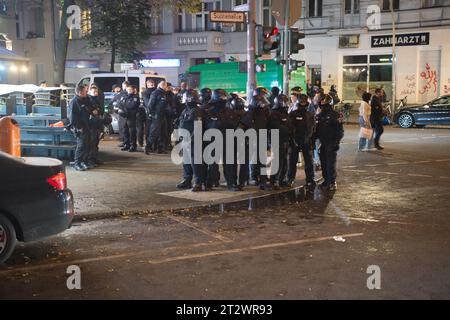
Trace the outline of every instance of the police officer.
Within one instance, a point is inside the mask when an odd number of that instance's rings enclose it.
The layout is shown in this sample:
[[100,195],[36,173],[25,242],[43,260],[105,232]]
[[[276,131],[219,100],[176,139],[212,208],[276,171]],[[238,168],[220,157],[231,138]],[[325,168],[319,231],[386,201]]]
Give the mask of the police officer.
[[[121,104],[123,103],[123,99],[127,96],[127,92],[126,89],[130,82],[126,81],[125,80],[122,84],[122,90],[118,92],[117,86],[113,87],[113,91],[115,91],[115,95],[108,105],[109,110],[111,110],[115,112],[120,115]],[[118,120],[119,130],[119,137],[122,142],[119,146],[120,148],[124,147],[124,134],[125,130],[124,129],[126,121],[126,119],[120,116],[119,116]]]
[[[202,113],[199,107],[199,97],[197,92],[192,89],[187,89],[183,95],[183,101],[186,103],[179,120],[179,128],[187,130],[190,134],[191,138],[190,145],[186,147],[189,150],[190,160],[183,164],[183,180],[176,187],[180,189],[187,189],[192,188],[193,192],[197,192],[202,191],[202,187],[205,183],[205,179],[203,167],[203,159],[201,159],[200,163],[195,163],[195,156],[194,152],[195,148],[195,136],[194,127],[195,121],[202,121]],[[192,187],[192,180],[194,177],[194,186]],[[182,159],[186,161],[186,158]]]
[[285,181],[288,167],[288,152],[290,141],[292,141],[293,135],[293,128],[288,113],[289,99],[285,94],[281,94],[274,99],[274,103],[270,114],[268,127],[272,130],[279,130],[279,139],[278,143],[279,147],[277,154],[276,150],[272,149],[273,156],[278,158],[278,170],[272,174],[271,179],[272,188],[275,190],[279,190],[280,186],[283,187],[287,186],[287,182]]
[[[245,101],[236,94],[230,102],[230,108],[232,108],[236,114],[238,118],[238,124],[237,129],[243,130],[245,134],[245,132],[252,127],[252,123],[251,119],[249,119]],[[238,185],[240,190],[243,190],[244,186],[249,183],[249,142],[246,138],[244,146],[244,153],[242,156],[238,151],[236,155],[237,155],[238,159],[244,160],[235,162],[240,165],[239,166]]]
[[88,168],[91,169],[99,165],[98,156],[99,147],[100,139],[101,134],[104,128],[104,122],[103,118],[104,112],[102,102],[102,98],[99,94],[99,89],[95,86],[91,86],[89,93],[89,98],[90,102],[89,109],[90,117],[89,121],[90,141],[89,152],[87,164]]
[[158,88],[151,94],[150,101],[148,107],[149,112],[152,118],[152,121],[150,131],[149,145],[148,149],[156,150],[160,154],[165,152],[166,144],[166,136],[165,132],[166,124],[167,91],[167,85],[166,81],[162,81],[158,84]]
[[156,89],[156,82],[152,79],[148,79],[146,82],[146,88],[143,93],[143,102],[146,113],[146,132],[145,137],[146,135],[146,141],[145,152],[148,156],[150,153],[155,151],[152,147],[149,142],[150,140],[150,131],[152,120],[150,111],[149,106],[151,95]]
[[332,108],[332,97],[326,94],[321,105],[321,111],[318,116],[317,129],[317,136],[321,143],[320,152],[320,157],[324,181],[320,187],[324,190],[336,191],[337,189],[336,179],[337,175],[336,171],[337,153],[338,152],[340,143],[344,135],[344,129],[338,113]]
[[[258,86],[254,91],[249,107],[249,112],[248,116],[251,120],[252,128],[255,129],[258,137],[257,150],[263,149],[263,148],[267,149],[267,143],[259,140],[259,130],[268,130],[268,122],[270,114],[270,103],[267,98],[267,89]],[[267,176],[261,174],[261,169],[266,166],[264,159],[261,159],[258,150],[257,154],[251,154],[250,165],[251,172],[250,174],[254,185],[258,185],[263,190],[267,190]]]
[[[206,130],[212,129],[216,129],[221,130],[224,137],[224,114],[226,111],[226,106],[228,98],[226,91],[222,89],[216,89],[212,91],[210,102],[204,106],[204,121]],[[220,175],[218,163],[206,164],[207,179],[206,177],[206,190],[211,190],[213,186],[219,186]],[[209,144],[210,143],[205,143],[205,149]],[[214,157],[217,155],[213,154],[211,155]]]
[[381,136],[384,132],[383,123],[383,106],[382,102],[383,96],[383,91],[380,87],[375,90],[375,94],[372,98],[371,103],[371,112],[370,119],[371,125],[374,131],[374,143],[375,147],[379,150],[383,150],[385,148],[380,145],[380,140]]
[[289,114],[294,130],[294,139],[291,144],[289,154],[288,185],[292,187],[296,178],[297,169],[297,165],[299,158],[299,152],[302,152],[306,177],[306,186],[312,189],[315,185],[313,160],[312,147],[313,144],[312,139],[315,129],[316,124],[314,114],[313,114],[307,110],[309,104],[307,96],[303,94],[298,97],[299,104],[297,104],[297,108]]
[[139,96],[137,94],[137,87],[133,85],[128,85],[127,89],[127,96],[123,98],[119,115],[121,115],[126,121],[124,132],[124,147],[120,150],[124,151],[135,152],[137,151],[137,130],[136,126],[137,114],[139,112],[140,102]]
[[76,136],[77,142],[75,153],[74,164],[73,166],[76,171],[84,171],[88,169],[86,162],[89,154],[90,137],[91,137],[89,129],[89,119],[90,115],[89,110],[88,88],[83,85],[76,86],[76,96],[71,101],[69,107],[71,111],[70,122]]

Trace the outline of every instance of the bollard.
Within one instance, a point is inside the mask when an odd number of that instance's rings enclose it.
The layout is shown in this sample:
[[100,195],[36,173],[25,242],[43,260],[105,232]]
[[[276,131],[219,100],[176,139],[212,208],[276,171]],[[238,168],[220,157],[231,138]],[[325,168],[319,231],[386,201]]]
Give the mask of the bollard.
[[13,156],[19,157],[21,156],[20,133],[20,128],[16,120],[11,117],[7,116],[0,119],[0,150],[9,154]]

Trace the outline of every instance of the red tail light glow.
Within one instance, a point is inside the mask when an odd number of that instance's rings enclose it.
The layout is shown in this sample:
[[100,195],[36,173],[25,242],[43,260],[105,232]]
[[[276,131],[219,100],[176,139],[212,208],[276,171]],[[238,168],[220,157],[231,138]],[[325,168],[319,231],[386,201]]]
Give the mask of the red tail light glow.
[[54,188],[59,191],[63,191],[67,189],[67,182],[66,177],[64,173],[61,172],[51,177],[46,180],[48,184],[52,186]]

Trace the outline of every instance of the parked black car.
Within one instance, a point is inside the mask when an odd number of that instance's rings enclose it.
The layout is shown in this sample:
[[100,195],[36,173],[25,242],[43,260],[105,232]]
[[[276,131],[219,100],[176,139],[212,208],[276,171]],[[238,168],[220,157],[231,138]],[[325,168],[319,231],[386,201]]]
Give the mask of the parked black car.
[[65,169],[61,161],[48,158],[17,158],[0,151],[0,264],[6,261],[13,252],[17,240],[27,242],[36,240],[62,232],[70,227],[74,214],[73,196],[67,185]]
[[410,128],[415,125],[417,127],[423,127],[427,125],[450,125],[450,95],[445,95],[434,100],[424,105],[409,105],[398,110],[394,117],[394,122],[403,128]]

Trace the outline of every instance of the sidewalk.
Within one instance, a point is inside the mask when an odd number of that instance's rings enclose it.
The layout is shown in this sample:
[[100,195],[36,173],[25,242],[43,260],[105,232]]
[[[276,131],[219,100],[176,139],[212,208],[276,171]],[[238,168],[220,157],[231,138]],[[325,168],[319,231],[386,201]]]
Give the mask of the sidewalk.
[[[182,166],[175,165],[171,162],[170,155],[160,155],[154,154],[147,156],[140,147],[138,153],[123,152],[117,147],[118,141],[110,138],[100,143],[100,160],[105,163],[97,168],[83,172],[77,172],[69,166],[65,167],[68,179],[68,187],[73,191],[75,202],[76,220],[91,218],[103,218],[129,214],[148,213],[158,211],[184,209],[199,206],[205,206],[242,200],[252,197],[258,197],[274,193],[260,190],[256,187],[247,187],[244,192],[229,192],[224,185],[211,192],[194,193],[189,190],[177,190],[175,186],[182,178]],[[298,169],[297,186],[301,186],[304,182],[304,169]],[[319,172],[316,177],[321,177]]]

